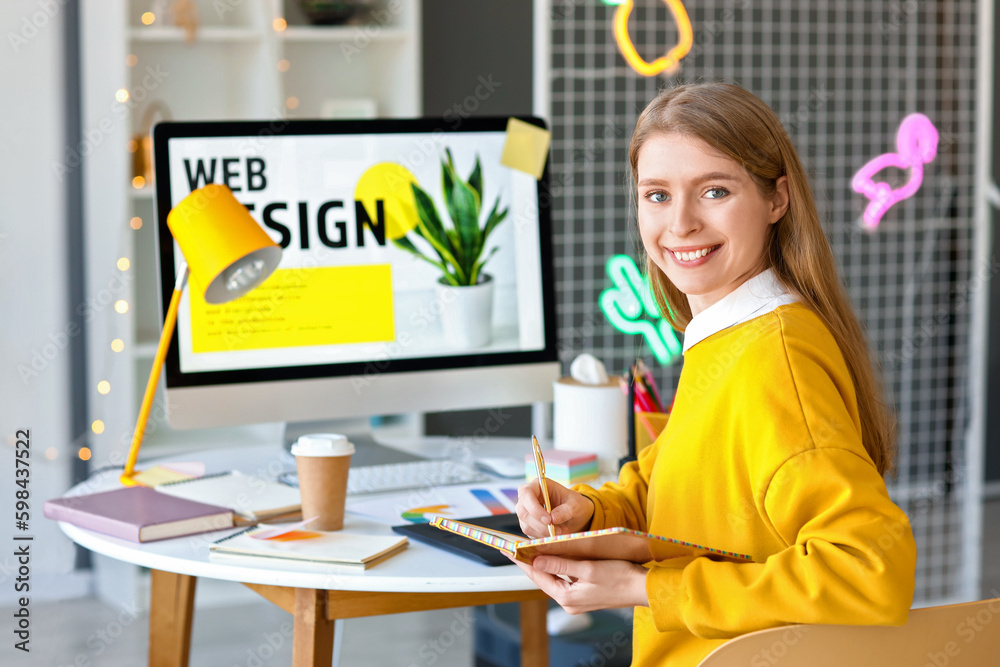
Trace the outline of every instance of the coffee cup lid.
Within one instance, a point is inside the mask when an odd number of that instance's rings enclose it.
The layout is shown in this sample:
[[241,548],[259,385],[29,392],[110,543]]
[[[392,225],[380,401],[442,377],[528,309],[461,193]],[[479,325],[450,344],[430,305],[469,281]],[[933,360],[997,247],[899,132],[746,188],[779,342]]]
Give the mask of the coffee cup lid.
[[355,448],[345,435],[337,434],[308,434],[300,436],[291,448],[291,454],[295,456],[346,456],[355,454]]

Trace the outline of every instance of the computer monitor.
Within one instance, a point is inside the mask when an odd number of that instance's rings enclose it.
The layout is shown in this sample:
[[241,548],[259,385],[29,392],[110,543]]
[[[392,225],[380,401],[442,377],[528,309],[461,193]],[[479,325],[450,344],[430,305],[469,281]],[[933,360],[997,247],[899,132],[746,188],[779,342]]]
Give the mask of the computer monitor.
[[[153,128],[161,304],[167,304],[183,259],[166,225],[167,212],[190,192],[211,182],[226,184],[284,250],[279,268],[266,282],[245,297],[223,306],[206,306],[194,284],[185,290],[164,372],[169,423],[175,428],[200,428],[268,422],[296,422],[524,404],[551,400],[553,382],[558,376],[550,219],[545,172],[539,180],[504,155],[509,118],[470,118],[455,126],[433,119],[341,121],[165,122]],[[476,286],[448,290],[441,283],[445,273],[457,274],[449,259],[471,276],[467,259],[481,249],[484,260]],[[468,208],[479,211],[474,229],[469,223]],[[493,225],[484,243],[478,241],[486,225]],[[526,117],[519,120],[541,127],[543,121]]]

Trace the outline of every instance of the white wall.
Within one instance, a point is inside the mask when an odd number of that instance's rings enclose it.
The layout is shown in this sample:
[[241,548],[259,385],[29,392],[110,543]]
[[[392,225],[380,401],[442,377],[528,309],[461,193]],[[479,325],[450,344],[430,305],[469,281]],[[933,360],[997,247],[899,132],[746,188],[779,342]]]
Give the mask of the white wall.
[[[72,543],[42,513],[42,502],[65,491],[70,481],[70,459],[78,448],[71,442],[68,386],[70,355],[67,343],[74,330],[70,328],[65,243],[66,212],[65,187],[55,172],[65,153],[63,59],[64,2],[60,0],[3,0],[0,4],[0,190],[0,604],[10,604],[25,591],[15,592],[16,572],[14,535],[31,535],[30,593],[32,601],[80,594],[85,578],[72,574],[74,554]],[[14,527],[15,484],[14,435],[18,429],[30,428],[30,529],[23,533]],[[49,447],[58,454],[53,462],[44,455]]]

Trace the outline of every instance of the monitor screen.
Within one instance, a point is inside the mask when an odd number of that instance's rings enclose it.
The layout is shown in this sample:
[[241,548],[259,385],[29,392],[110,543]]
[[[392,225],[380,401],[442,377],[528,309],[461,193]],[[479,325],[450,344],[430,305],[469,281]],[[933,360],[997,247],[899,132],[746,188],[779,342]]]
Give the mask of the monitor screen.
[[[254,291],[228,304],[207,305],[195,280],[184,291],[165,371],[169,420],[180,428],[277,421],[295,421],[519,404],[551,399],[551,383],[558,375],[553,296],[551,234],[545,179],[513,167],[507,147],[507,118],[466,119],[457,130],[430,119],[343,121],[163,122],[154,128],[159,255],[163,303],[167,303],[184,259],[166,227],[167,212],[190,192],[211,183],[227,185],[283,251],[278,269]],[[539,119],[520,119],[542,127]]]

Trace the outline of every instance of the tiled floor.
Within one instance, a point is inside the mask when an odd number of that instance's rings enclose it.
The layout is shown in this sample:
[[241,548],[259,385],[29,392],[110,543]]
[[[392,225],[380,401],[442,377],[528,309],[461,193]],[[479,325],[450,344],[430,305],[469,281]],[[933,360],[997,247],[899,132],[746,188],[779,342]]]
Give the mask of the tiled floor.
[[[137,667],[146,664],[148,633],[148,614],[133,615],[130,610],[114,609],[91,598],[38,606],[34,609],[32,652],[12,664],[0,659],[1,664],[46,666]],[[471,608],[350,620],[346,622],[340,665],[420,667],[432,665],[436,667],[467,666],[472,664],[472,623]],[[245,605],[196,611],[192,641],[190,667],[279,667],[291,664],[291,616],[263,600]]]
[[[133,667],[146,664],[148,615],[127,609],[117,609],[93,599],[80,599],[57,603],[40,603],[32,608],[32,653],[7,652],[11,645],[2,646],[0,663],[51,667]],[[350,620],[344,626],[341,664],[347,667],[356,666],[445,667],[473,665],[473,646],[471,609],[459,609]],[[279,667],[291,663],[291,616],[268,603],[252,600],[239,606],[197,610],[192,642],[191,667]],[[983,597],[1000,597],[1000,499],[984,504]],[[0,618],[11,619],[10,610],[0,610]],[[10,663],[5,658],[14,655]]]

